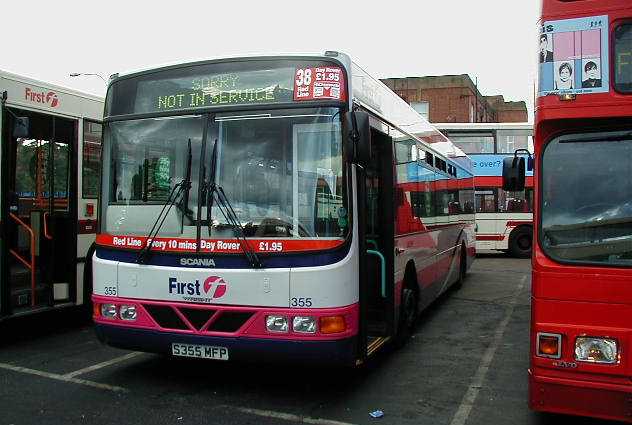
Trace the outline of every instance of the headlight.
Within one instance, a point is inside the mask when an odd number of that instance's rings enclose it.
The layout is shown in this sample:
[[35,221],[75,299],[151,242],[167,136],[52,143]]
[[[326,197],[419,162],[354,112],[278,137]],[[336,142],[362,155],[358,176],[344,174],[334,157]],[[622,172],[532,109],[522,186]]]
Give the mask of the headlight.
[[111,319],[115,319],[117,316],[117,306],[114,304],[102,304],[101,307],[101,316],[105,318]]
[[297,316],[293,318],[293,331],[299,333],[316,333],[316,318],[309,316]]
[[266,318],[266,327],[268,331],[273,332],[277,332],[288,333],[288,321],[287,317],[279,315],[267,315]]
[[134,305],[121,305],[119,312],[119,315],[120,319],[127,321],[135,321],[137,318],[137,313],[136,306]]
[[618,349],[616,340],[606,338],[584,337],[577,337],[575,343],[575,359],[579,361],[597,363],[613,364],[618,362]]

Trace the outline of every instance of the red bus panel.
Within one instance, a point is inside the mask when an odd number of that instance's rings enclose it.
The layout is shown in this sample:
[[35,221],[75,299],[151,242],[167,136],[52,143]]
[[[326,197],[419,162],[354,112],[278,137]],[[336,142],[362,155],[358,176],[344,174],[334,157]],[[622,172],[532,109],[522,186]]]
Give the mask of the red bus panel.
[[626,56],[632,45],[632,3],[628,0],[543,0],[539,41],[539,80],[535,119],[535,150],[536,158],[532,301],[529,406],[535,410],[620,420],[632,423],[632,243],[632,208],[628,211],[628,188],[632,186],[632,173],[628,166],[632,148],[632,94],[626,92],[632,69]]

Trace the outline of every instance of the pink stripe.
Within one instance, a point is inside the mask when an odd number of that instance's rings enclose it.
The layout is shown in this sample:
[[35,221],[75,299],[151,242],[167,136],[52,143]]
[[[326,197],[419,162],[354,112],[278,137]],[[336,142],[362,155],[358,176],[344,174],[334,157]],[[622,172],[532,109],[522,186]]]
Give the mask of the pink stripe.
[[[358,333],[359,311],[358,304],[338,308],[302,309],[226,306],[190,304],[173,302],[150,301],[93,295],[92,299],[94,303],[132,304],[137,306],[138,317],[136,321],[132,322],[115,319],[107,319],[99,316],[94,318],[95,322],[123,327],[151,329],[173,333],[193,334],[208,336],[245,336],[272,339],[301,340],[333,340],[347,338]],[[296,316],[312,316],[316,317],[342,315],[346,324],[346,330],[340,333],[330,334],[273,333],[266,331],[265,316],[270,314],[282,315],[287,316],[291,326],[291,319]],[[200,331],[191,329],[187,330],[163,329],[156,323],[142,306],[143,304],[147,305],[168,306],[174,308],[179,316],[188,326],[193,327],[183,314],[177,308],[190,308],[215,310],[216,312]],[[230,311],[251,312],[255,314],[236,333],[213,332],[204,331],[212,322],[219,317],[222,311]]]
[[499,241],[504,239],[504,236],[502,235],[476,235],[476,240],[487,241]]

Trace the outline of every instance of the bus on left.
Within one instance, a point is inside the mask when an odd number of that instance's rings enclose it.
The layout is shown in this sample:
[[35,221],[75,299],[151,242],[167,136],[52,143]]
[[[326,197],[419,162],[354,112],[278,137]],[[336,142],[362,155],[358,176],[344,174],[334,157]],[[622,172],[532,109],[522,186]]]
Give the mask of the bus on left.
[[90,271],[84,269],[85,259],[95,238],[97,221],[97,198],[99,185],[103,99],[98,97],[13,74],[0,70],[0,185],[0,320],[52,310],[84,305],[89,302],[91,290],[85,283]]

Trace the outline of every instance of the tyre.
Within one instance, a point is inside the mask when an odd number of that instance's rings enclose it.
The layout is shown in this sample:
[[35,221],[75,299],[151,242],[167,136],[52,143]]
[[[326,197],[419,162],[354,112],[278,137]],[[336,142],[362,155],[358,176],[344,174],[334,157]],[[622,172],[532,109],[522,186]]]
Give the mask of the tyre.
[[509,250],[510,254],[514,257],[521,258],[527,258],[531,257],[533,235],[532,234],[532,227],[520,227],[515,229],[514,229],[510,235],[509,242]]
[[462,288],[464,281],[466,277],[467,267],[467,260],[466,251],[464,246],[462,246],[460,252],[459,274],[458,279],[454,284],[454,288],[458,290]]
[[395,344],[398,348],[402,346],[410,339],[416,323],[418,311],[418,297],[416,292],[408,285],[402,289],[402,299],[400,305],[400,311],[396,335],[395,336]]

